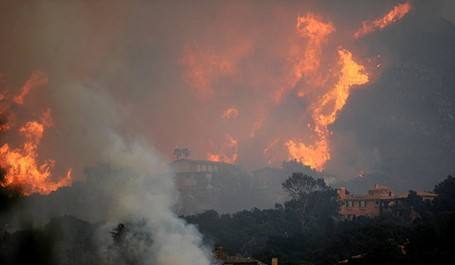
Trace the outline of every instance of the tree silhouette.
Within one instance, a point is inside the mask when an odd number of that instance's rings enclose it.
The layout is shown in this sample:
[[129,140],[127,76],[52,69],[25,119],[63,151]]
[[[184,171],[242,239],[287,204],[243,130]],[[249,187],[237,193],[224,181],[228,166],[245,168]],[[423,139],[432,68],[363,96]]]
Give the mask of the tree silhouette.
[[176,160],[185,159],[189,157],[191,153],[191,151],[187,148],[175,148],[173,152],[173,154]]

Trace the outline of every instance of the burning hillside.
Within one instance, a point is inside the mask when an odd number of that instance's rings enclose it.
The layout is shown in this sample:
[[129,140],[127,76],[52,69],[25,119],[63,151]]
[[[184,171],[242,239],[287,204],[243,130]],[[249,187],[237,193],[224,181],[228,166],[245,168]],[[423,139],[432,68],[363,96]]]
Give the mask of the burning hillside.
[[[385,184],[396,190],[425,190],[454,169],[455,145],[455,74],[455,25],[445,1],[405,0],[388,1],[328,0],[278,1],[270,0],[223,1],[219,0],[178,1],[76,1],[0,1],[0,177],[0,265],[18,257],[18,264],[27,264],[19,258],[34,257],[27,244],[37,242],[38,254],[57,260],[59,264],[107,264],[208,265],[212,263],[210,251],[198,230],[178,216],[179,200],[210,201],[196,209],[205,210],[218,206],[231,211],[254,207],[273,207],[265,211],[255,209],[233,217],[208,212],[204,218],[245,224],[254,219],[251,229],[212,229],[230,236],[237,232],[272,232],[269,237],[239,237],[247,248],[239,248],[246,256],[261,248],[271,256],[272,242],[283,242],[282,246],[296,246],[301,258],[307,255],[299,250],[313,232],[335,227],[336,213],[327,218],[327,226],[308,215],[308,220],[317,225],[311,231],[299,219],[299,202],[307,193],[288,202],[281,183],[297,172],[295,180],[308,181],[315,177],[325,192],[310,200],[322,204],[327,198],[332,206],[310,207],[317,217],[326,216],[320,211],[337,210],[335,190],[325,184],[323,178],[331,183]],[[407,236],[397,241],[382,240],[388,250],[405,248]],[[54,217],[64,215],[69,227],[53,222],[44,230],[39,228]],[[57,237],[59,244],[41,248],[41,241],[53,241]],[[21,231],[24,224],[37,230],[26,234]],[[322,239],[334,238],[327,234],[313,234]],[[331,264],[343,261],[341,253]],[[230,246],[242,246],[229,238]],[[323,253],[309,247],[309,253]],[[67,238],[66,231],[78,239]],[[172,164],[172,149],[177,160]],[[53,264],[48,260],[36,264]],[[171,166],[180,165],[180,172]],[[264,226],[256,227],[264,219]]]
[[[243,164],[248,170],[266,166],[279,166],[285,160],[296,160],[318,171],[328,170],[336,174],[344,175],[366,169],[368,165],[340,165],[340,142],[333,140],[343,136],[333,129],[356,91],[376,89],[374,82],[380,78],[383,66],[391,63],[386,51],[369,49],[366,36],[380,36],[388,29],[397,29],[413,10],[411,1],[386,6],[368,13],[358,15],[356,19],[341,20],[335,12],[324,11],[315,5],[300,8],[298,14],[290,9],[275,9],[267,17],[272,25],[262,25],[257,18],[241,25],[246,19],[235,4],[230,5],[211,25],[204,23],[198,35],[191,31],[181,36],[181,40],[163,54],[164,61],[162,75],[149,80],[145,71],[140,87],[160,87],[156,93],[144,91],[129,93],[124,90],[134,78],[128,74],[132,69],[116,70],[125,54],[121,53],[112,55],[112,70],[116,81],[105,81],[115,99],[119,97],[124,113],[132,116],[127,124],[115,124],[124,131],[145,130],[146,138],[155,145],[162,154],[168,154],[176,146],[187,146],[192,150],[192,158]],[[22,137],[37,147],[27,150],[23,144],[16,141],[3,143],[3,163],[9,170],[7,185],[25,181],[20,175],[30,169],[13,165],[11,154],[35,161],[32,165],[41,179],[47,179],[52,189],[28,188],[27,195],[34,192],[45,193],[70,184],[70,171],[59,169],[54,173],[55,164],[72,167],[75,175],[80,175],[87,163],[92,163],[96,156],[92,150],[81,156],[82,146],[70,146],[69,152],[57,150],[63,161],[44,160],[39,157],[38,146],[49,128],[38,115],[29,120],[23,119],[13,122],[15,109],[32,100],[29,94],[39,88],[46,89],[47,76],[40,72],[35,72],[21,89],[2,94],[2,100],[4,104],[2,130],[9,134],[15,132],[18,138]],[[59,123],[57,128],[71,134],[68,124],[72,121],[54,109],[63,105],[65,95],[60,95],[59,102],[50,106]],[[76,60],[68,64],[74,73],[73,79],[93,80],[97,78],[85,73],[85,62]],[[32,138],[22,128],[28,122],[34,120],[42,124],[44,134]],[[84,49],[87,60],[96,58],[95,53],[105,54],[107,49]],[[50,149],[60,149],[54,145],[66,142],[58,137],[51,140]],[[237,22],[227,18],[237,11],[241,19]],[[94,47],[111,47],[108,39]],[[140,101],[137,105],[127,102],[132,96]],[[160,126],[149,126],[149,121],[161,122]],[[42,113],[48,108],[42,103],[38,112]],[[102,79],[110,79],[111,73],[105,72]],[[143,63],[154,62],[152,57]],[[244,10],[248,10],[254,6],[247,5]],[[158,78],[159,86],[152,83]],[[52,155],[45,147],[44,153]],[[178,80],[171,83],[162,80]]]
[[[343,109],[354,89],[370,82],[369,74],[365,65],[372,58],[360,58],[344,41],[352,36],[341,36],[342,41],[330,37],[337,31],[335,24],[329,18],[313,13],[297,17],[292,46],[283,48],[288,51],[284,58],[276,58],[286,62],[283,66],[283,73],[275,78],[279,81],[275,87],[269,84],[262,88],[255,88],[253,92],[255,99],[260,102],[260,107],[253,104],[240,109],[229,107],[222,114],[226,128],[230,133],[224,149],[230,149],[232,154],[228,155],[209,149],[207,160],[236,163],[241,156],[236,153],[238,145],[249,145],[260,131],[269,130],[263,125],[273,122],[274,126],[280,126],[280,120],[275,120],[272,113],[286,108],[290,100],[300,102],[299,113],[295,118],[296,122],[288,128],[289,132],[278,131],[274,133],[266,132],[262,140],[268,154],[273,147],[275,153],[287,152],[287,156],[276,156],[272,159],[265,157],[269,164],[277,164],[286,159],[296,160],[321,172],[332,157],[330,138],[332,133],[330,126],[335,123],[338,115]],[[217,52],[193,49],[184,51],[183,63],[187,82],[191,85],[197,95],[204,103],[209,102],[217,102],[236,95],[239,91],[223,89],[217,82],[229,80],[254,84],[258,75],[255,68],[239,70],[243,61],[247,60],[254,46],[251,41],[241,40],[239,48],[230,48]],[[383,29],[402,19],[410,11],[410,3],[405,3],[396,6],[382,18],[376,20],[363,22],[360,30],[355,33],[353,37],[358,38],[378,29]],[[253,120],[248,131],[243,127],[239,128],[233,119]],[[249,71],[241,77],[240,72]],[[226,142],[218,138],[219,143]],[[214,148],[212,143],[208,148]]]
[[24,84],[17,95],[10,96],[6,90],[2,92],[0,117],[2,118],[1,134],[8,134],[9,138],[23,143],[16,148],[7,142],[0,146],[0,166],[5,172],[4,178],[0,181],[0,186],[17,189],[24,195],[29,195],[34,193],[47,194],[60,188],[71,185],[72,181],[71,169],[69,169],[63,177],[56,177],[52,174],[56,161],[51,159],[42,161],[39,155],[39,147],[41,140],[44,136],[45,130],[53,126],[52,114],[50,109],[44,110],[38,119],[27,121],[23,124],[18,124],[21,122],[15,118],[14,109],[19,107],[25,103],[26,98],[32,90],[47,85],[48,80],[46,75],[41,72],[33,72],[30,78]]

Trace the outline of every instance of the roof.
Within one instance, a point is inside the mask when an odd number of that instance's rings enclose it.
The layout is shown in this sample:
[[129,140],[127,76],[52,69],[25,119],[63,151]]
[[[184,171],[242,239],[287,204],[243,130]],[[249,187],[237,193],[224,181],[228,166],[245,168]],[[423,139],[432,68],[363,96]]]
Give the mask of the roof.
[[395,195],[389,196],[371,195],[365,194],[361,194],[363,195],[347,195],[341,200],[389,200],[398,199],[401,197],[399,196],[393,196]]
[[[401,193],[396,195],[394,194],[391,196],[372,195],[368,194],[354,195],[348,194],[343,198],[340,200],[391,200],[404,199],[408,198],[409,192],[405,193]],[[421,191],[417,192],[416,192],[418,196],[423,197],[437,197],[438,195],[434,193],[430,192]]]
[[179,160],[175,160],[170,163],[172,165],[179,163],[185,162],[188,163],[197,164],[214,165],[220,165],[231,166],[233,165],[228,163],[216,161],[203,160],[199,160],[181,159],[177,159]]
[[223,259],[223,263],[226,264],[250,264],[265,265],[265,264],[259,261],[249,257],[233,256],[227,256]]

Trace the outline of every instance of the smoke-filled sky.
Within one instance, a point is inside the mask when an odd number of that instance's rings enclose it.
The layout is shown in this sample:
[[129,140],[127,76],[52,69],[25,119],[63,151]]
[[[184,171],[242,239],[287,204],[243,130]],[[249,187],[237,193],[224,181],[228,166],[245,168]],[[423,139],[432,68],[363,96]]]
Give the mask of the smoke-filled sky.
[[[35,70],[47,75],[48,83],[31,90],[23,107],[17,108],[17,120],[37,118],[50,107],[54,125],[45,131],[39,151],[40,157],[56,159],[55,173],[60,176],[69,168],[73,168],[74,178],[82,178],[83,169],[100,160],[99,147],[106,139],[99,123],[120,131],[125,139],[132,139],[139,135],[165,158],[171,159],[174,147],[189,147],[194,159],[211,159],[237,163],[249,169],[280,165],[283,160],[297,158],[341,179],[374,174],[384,175],[410,188],[426,188],[453,171],[455,163],[455,74],[455,7],[452,1],[198,1],[3,1],[0,5],[0,87],[15,94]],[[366,21],[372,23],[401,3],[411,5],[410,11],[383,29],[379,27],[360,37],[354,35]],[[332,87],[341,87],[348,95],[336,111],[336,119],[325,123],[315,118],[320,112],[328,116],[335,107],[323,105],[324,99],[330,97]],[[308,26],[311,19],[320,23],[326,31],[314,31]],[[306,152],[292,155],[291,147],[298,147]],[[81,93],[84,87],[90,87],[93,94]],[[14,136],[6,135],[2,140],[17,141]],[[115,112],[99,104],[115,105]],[[341,81],[344,73],[349,77],[346,85]],[[314,56],[318,59],[316,64],[307,64]],[[302,64],[309,72],[295,70]],[[107,97],[105,101],[94,100],[101,96]]]

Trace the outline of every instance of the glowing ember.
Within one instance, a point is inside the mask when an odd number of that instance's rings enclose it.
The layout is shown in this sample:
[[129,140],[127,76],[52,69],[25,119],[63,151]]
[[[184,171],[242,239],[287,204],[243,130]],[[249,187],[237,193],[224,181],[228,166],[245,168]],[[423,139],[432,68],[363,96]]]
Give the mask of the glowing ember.
[[354,33],[354,38],[360,38],[367,34],[377,30],[381,30],[385,28],[389,25],[398,21],[404,17],[411,9],[410,3],[404,3],[396,6],[391,10],[384,16],[380,18],[376,19],[372,21],[362,21],[362,27]]

